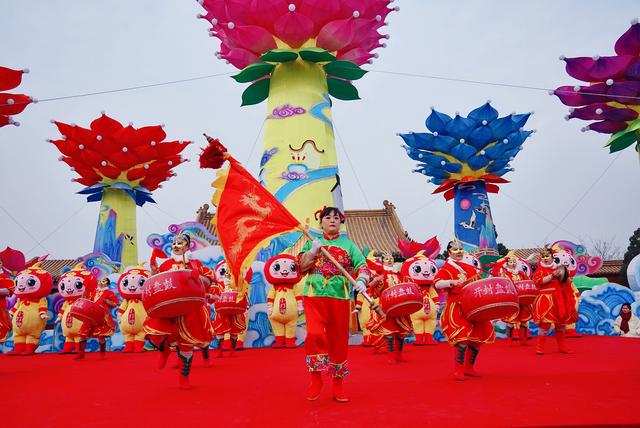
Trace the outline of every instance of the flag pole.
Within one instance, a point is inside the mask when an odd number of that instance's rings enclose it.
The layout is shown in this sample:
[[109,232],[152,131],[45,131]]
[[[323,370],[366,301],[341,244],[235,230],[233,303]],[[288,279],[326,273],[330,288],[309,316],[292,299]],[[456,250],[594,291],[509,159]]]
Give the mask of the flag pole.
[[[344,268],[324,247],[320,247],[320,250],[326,258],[336,266],[344,277],[354,286],[358,285],[356,281]],[[385,313],[377,303],[370,297],[366,291],[360,292],[360,293],[364,298],[370,304],[372,309],[376,311],[381,317],[385,317]],[[308,231],[308,230],[300,224],[300,229],[305,236],[311,241],[315,239]]]

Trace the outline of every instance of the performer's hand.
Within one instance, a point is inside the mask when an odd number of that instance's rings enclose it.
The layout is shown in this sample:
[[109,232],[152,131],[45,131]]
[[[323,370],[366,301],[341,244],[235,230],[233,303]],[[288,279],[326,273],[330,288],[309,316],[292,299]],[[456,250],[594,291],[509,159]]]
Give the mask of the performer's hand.
[[48,314],[46,313],[41,313],[40,316],[41,319],[46,319],[44,320],[48,319]]
[[59,314],[54,322],[57,323],[62,321],[62,316],[60,315]]
[[358,293],[362,293],[366,291],[366,282],[363,278],[359,278],[356,280],[356,284],[354,286],[354,290],[358,292]]
[[267,310],[268,316],[271,316],[273,311],[273,304],[269,303],[267,305]]
[[304,311],[303,303],[300,299],[298,302],[297,300],[297,309],[298,315],[301,315]]
[[436,314],[440,312],[441,306],[438,302],[437,304],[436,302],[435,307]]
[[309,252],[313,257],[317,256],[318,252],[322,246],[322,244],[318,239],[314,239],[311,244],[311,248]]

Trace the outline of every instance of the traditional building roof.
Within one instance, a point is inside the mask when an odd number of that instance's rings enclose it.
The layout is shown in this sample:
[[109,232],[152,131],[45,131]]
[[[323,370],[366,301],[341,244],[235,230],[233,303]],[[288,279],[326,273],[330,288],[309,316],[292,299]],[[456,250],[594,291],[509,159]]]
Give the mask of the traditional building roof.
[[61,270],[67,267],[72,268],[79,262],[75,259],[48,259],[41,262],[41,267],[45,270],[49,272],[55,283],[62,274]]
[[[395,253],[399,251],[397,244],[398,238],[410,239],[406,231],[403,227],[396,212],[395,206],[391,202],[384,200],[382,209],[376,210],[345,210],[347,234],[361,248],[367,248],[374,251]],[[196,220],[205,226],[213,236],[217,236],[215,226],[211,223],[214,213],[209,211],[210,205],[204,204],[197,212]],[[294,254],[298,253],[307,240],[301,239],[289,250]]]

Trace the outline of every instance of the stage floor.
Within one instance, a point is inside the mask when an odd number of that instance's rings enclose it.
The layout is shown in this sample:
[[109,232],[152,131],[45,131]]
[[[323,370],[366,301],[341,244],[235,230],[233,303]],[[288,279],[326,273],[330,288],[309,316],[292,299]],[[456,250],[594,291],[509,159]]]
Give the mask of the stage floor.
[[351,372],[347,385],[352,398],[350,403],[342,404],[331,400],[329,380],[321,397],[315,402],[305,401],[304,394],[307,384],[303,349],[261,349],[238,352],[234,358],[213,359],[212,368],[204,368],[200,354],[195,356],[192,378],[193,389],[184,392],[177,388],[177,370],[169,368],[176,359],[173,354],[165,370],[155,369],[157,353],[133,354],[109,353],[103,361],[93,352],[83,361],[73,361],[70,355],[43,354],[32,357],[0,357],[0,417],[6,427],[86,427],[223,426],[304,427],[349,425],[354,427],[439,426],[640,426],[639,397],[640,377],[640,339],[586,336],[568,341],[576,353],[572,355],[557,354],[554,338],[549,338],[545,356],[535,355],[532,340],[529,347],[513,346],[504,340],[485,347],[479,355],[477,369],[482,378],[457,382],[452,379],[452,349],[446,344],[429,347],[405,346],[407,362],[389,366],[384,355],[371,355],[371,349],[350,347]]

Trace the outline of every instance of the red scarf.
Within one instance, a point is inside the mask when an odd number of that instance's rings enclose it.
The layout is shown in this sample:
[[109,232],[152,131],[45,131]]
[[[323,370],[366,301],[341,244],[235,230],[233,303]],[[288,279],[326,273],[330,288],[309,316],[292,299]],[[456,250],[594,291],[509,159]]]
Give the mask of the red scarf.
[[631,311],[627,313],[620,312],[620,316],[622,320],[620,327],[620,330],[624,332],[625,334],[629,332],[630,328],[629,327],[629,320],[631,319],[632,313]]

